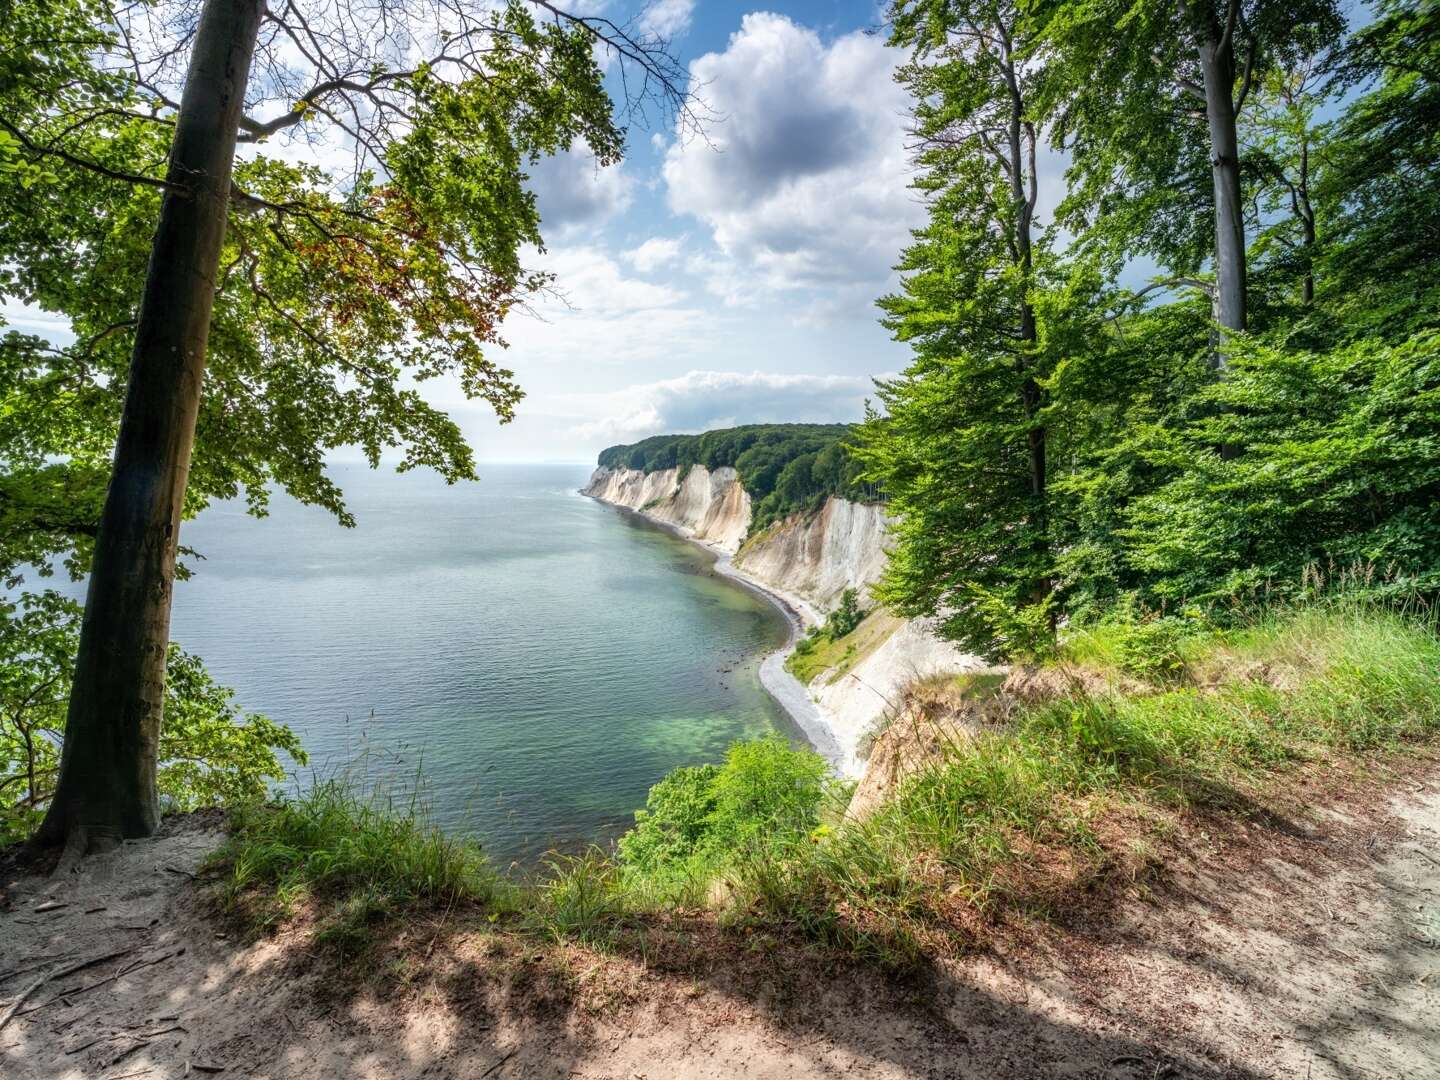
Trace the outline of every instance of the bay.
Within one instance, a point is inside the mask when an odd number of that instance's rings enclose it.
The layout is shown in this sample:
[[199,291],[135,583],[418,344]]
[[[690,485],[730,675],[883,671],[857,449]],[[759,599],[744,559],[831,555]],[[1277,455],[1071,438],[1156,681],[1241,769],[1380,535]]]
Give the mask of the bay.
[[496,862],[530,864],[543,853],[610,841],[628,826],[650,786],[675,766],[720,760],[730,742],[779,730],[798,743],[802,738],[758,681],[759,660],[786,640],[785,620],[768,602],[712,572],[713,555],[635,516],[576,494],[591,470],[579,465],[489,465],[479,482],[448,486],[433,473],[372,471],[361,464],[334,468],[359,525],[342,529],[330,515],[277,494],[269,518],[256,520],[238,503],[218,504],[182,527],[181,542],[204,556],[175,591],[171,637],[203,658],[218,681],[235,688],[240,703],[295,728],[312,759],[295,784],[344,771],[403,800],[418,790],[439,826],[480,839]]

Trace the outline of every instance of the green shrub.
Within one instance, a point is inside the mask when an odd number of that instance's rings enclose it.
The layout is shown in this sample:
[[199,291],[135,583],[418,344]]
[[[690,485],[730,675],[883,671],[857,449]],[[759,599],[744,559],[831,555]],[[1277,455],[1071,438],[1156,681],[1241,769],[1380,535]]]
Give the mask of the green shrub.
[[1189,611],[1182,615],[1138,614],[1130,604],[1122,604],[1106,618],[1065,635],[1059,652],[1064,658],[1093,667],[1111,668],[1140,679],[1151,681],[1175,679],[1183,673],[1196,648],[1215,644],[1215,626],[1200,611]]
[[866,612],[860,607],[857,591],[853,588],[847,588],[842,593],[839,606],[829,614],[824,625],[824,634],[833,641],[852,633],[864,619]]
[[774,737],[732,745],[722,766],[705,766],[677,769],[652,788],[645,808],[636,814],[636,826],[619,841],[620,860],[642,873],[664,873],[694,859],[712,865],[760,839],[783,839],[806,835],[817,825],[817,816],[827,791],[827,765],[812,751],[792,749],[782,738]]
[[636,825],[619,840],[619,851],[622,859],[632,865],[649,869],[687,859],[698,850],[710,833],[712,818],[718,806],[714,786],[719,767],[712,765],[676,768],[652,787],[648,794],[645,808],[635,812]]

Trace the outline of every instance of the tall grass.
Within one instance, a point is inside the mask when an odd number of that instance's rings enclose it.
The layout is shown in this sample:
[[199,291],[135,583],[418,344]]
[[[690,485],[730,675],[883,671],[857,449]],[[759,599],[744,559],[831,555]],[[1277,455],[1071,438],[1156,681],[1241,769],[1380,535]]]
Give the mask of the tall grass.
[[381,793],[366,794],[351,775],[318,779],[309,789],[273,804],[242,809],[232,818],[232,837],[209,859],[208,867],[220,874],[215,893],[223,909],[261,927],[271,926],[305,906],[313,907],[319,940],[351,951],[365,946],[375,926],[416,907],[447,909],[459,905],[486,905],[499,910],[513,903],[513,887],[499,879],[475,841],[448,836],[431,823],[418,794],[398,801]]
[[[277,806],[242,812],[231,840],[216,856],[221,902],[264,926],[307,904],[316,911],[320,938],[359,948],[376,925],[415,907],[476,908],[523,934],[606,944],[659,911],[720,907],[727,919],[791,931],[892,965],[955,950],[984,936],[997,913],[1044,914],[1063,911],[1130,857],[1117,843],[1143,854],[1178,812],[1199,805],[1221,812],[1241,807],[1294,762],[1374,752],[1440,734],[1440,642],[1428,621],[1361,603],[1335,602],[1261,615],[1246,625],[1217,630],[1192,621],[1120,624],[1074,632],[1058,663],[1126,677],[1057,684],[1113,687],[992,710],[1005,721],[973,737],[957,737],[863,821],[843,814],[844,790],[824,781],[816,761],[773,740],[734,747],[723,766],[681,770],[657,787],[617,856],[597,849],[578,857],[557,857],[524,886],[497,877],[473,842],[449,838],[428,824],[418,803],[363,798],[343,779],[325,781]],[[984,706],[983,698],[1004,693],[998,678],[969,678],[955,693],[931,695],[956,707]]]
[[[1115,859],[1099,839],[1098,824],[1108,817],[1140,818],[1201,803],[1223,808],[1286,764],[1319,755],[1373,750],[1440,733],[1440,639],[1423,623],[1381,609],[1352,604],[1323,606],[1266,616],[1243,630],[1164,641],[1163,680],[1149,691],[1070,696],[1014,710],[1007,728],[952,742],[941,756],[903,785],[890,802],[862,821],[847,821],[823,843],[792,846],[780,860],[746,866],[740,875],[744,901],[759,918],[790,923],[835,944],[897,964],[966,943],[996,910],[1045,911],[1064,904]],[[1069,660],[1135,669],[1133,644],[1113,629],[1088,635]]]

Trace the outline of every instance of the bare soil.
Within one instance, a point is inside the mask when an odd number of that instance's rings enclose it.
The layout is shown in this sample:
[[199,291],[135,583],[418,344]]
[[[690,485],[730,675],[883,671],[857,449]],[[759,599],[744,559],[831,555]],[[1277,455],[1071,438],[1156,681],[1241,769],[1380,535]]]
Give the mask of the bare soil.
[[158,837],[86,861],[73,873],[12,872],[0,878],[0,1030],[0,1075],[7,1080],[81,1077],[516,1078],[1018,1078],[1091,1077],[1112,1080],[1243,1077],[1421,1080],[1440,1078],[1440,767],[1433,760],[1340,793],[1320,782],[1283,812],[1258,808],[1249,816],[1187,819],[1164,853],[1164,874],[1117,884],[1077,905],[1067,924],[1042,923],[1000,937],[994,949],[902,979],[795,945],[723,930],[704,918],[671,920],[622,950],[543,944],[440,916],[413,920],[359,961],[344,962],[308,946],[303,926],[254,942],[217,919],[194,872],[219,839],[219,820],[202,816],[170,822]]

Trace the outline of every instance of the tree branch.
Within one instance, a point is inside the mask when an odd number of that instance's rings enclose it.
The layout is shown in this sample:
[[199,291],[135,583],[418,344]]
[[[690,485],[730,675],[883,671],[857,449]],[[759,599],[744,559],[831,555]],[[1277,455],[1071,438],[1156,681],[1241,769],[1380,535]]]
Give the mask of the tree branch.
[[39,145],[7,120],[0,116],[0,127],[10,133],[28,150],[37,155],[56,157],[71,165],[117,180],[139,185],[154,187],[173,195],[189,197],[191,193],[188,187],[157,178],[124,172],[72,154],[59,148]]

